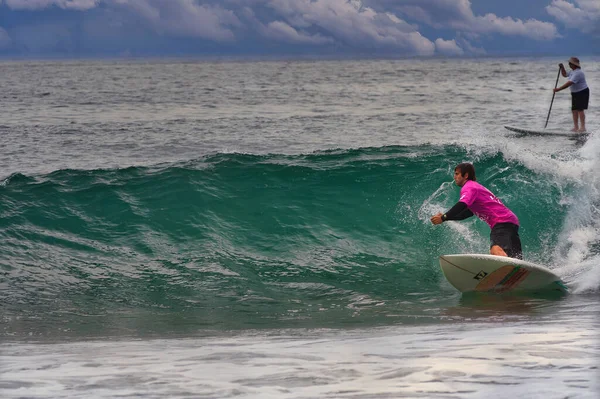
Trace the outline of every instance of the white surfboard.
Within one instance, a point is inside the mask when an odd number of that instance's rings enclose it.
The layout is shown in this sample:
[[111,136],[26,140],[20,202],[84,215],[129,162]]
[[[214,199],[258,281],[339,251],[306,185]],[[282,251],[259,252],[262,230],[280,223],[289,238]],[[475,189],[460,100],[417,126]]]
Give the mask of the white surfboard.
[[589,133],[585,132],[573,132],[566,130],[539,129],[527,129],[508,126],[503,126],[508,130],[519,134],[526,135],[551,136],[564,136],[577,139],[588,137]]
[[546,267],[518,259],[500,256],[481,254],[458,254],[440,256],[439,260],[441,268],[447,280],[461,292],[481,292],[502,293],[509,292],[513,293],[526,292],[545,292],[558,291],[562,293],[567,293],[568,289],[558,276]]

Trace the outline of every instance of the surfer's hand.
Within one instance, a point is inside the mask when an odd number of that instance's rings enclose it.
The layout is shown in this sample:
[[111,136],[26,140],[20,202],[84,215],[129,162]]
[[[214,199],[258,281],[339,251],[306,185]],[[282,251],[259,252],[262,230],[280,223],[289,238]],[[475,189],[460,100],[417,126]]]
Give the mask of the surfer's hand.
[[443,213],[438,213],[430,218],[432,224],[437,225],[443,223],[442,214]]
[[564,65],[561,63],[559,63],[559,68],[564,69]]

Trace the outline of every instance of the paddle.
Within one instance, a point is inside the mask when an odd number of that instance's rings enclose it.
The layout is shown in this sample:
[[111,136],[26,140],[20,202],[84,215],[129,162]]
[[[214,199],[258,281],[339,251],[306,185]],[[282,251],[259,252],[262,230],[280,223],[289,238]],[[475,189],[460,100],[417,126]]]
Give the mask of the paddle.
[[[556,93],[554,91],[553,94],[551,102],[550,107],[546,121],[544,128],[544,130],[547,126],[551,111],[554,98]],[[555,85],[555,89],[556,89],[560,75],[561,71],[560,65],[559,68],[557,76]]]

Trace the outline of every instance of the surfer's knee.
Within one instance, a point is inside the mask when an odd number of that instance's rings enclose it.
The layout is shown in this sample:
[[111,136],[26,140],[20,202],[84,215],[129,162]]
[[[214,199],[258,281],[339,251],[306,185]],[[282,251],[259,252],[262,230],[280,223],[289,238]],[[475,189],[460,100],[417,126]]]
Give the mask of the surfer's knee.
[[504,250],[498,245],[493,245],[490,249],[490,254],[493,255],[499,256],[503,256],[507,257],[508,256]]

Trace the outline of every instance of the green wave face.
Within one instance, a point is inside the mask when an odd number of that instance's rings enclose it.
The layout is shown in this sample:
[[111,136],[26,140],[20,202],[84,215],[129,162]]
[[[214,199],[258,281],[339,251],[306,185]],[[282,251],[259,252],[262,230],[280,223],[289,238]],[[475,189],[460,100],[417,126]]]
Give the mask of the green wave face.
[[460,190],[452,183],[453,166],[464,161],[474,161],[479,181],[501,198],[520,218],[525,258],[549,263],[568,211],[563,199],[575,188],[495,154],[473,156],[460,147],[419,146],[371,148],[291,156],[277,155],[216,154],[193,162],[156,167],[90,171],[64,170],[41,176],[11,175],[0,189],[0,238],[2,246],[0,303],[6,320],[5,335],[28,329],[35,334],[50,334],[73,330],[104,333],[137,331],[142,325],[147,331],[291,327],[325,327],[439,320],[448,301],[456,300],[457,294],[444,280],[437,261],[440,254],[488,251],[489,227],[475,218],[432,227],[429,217],[454,205]]

